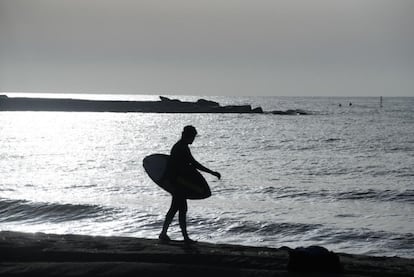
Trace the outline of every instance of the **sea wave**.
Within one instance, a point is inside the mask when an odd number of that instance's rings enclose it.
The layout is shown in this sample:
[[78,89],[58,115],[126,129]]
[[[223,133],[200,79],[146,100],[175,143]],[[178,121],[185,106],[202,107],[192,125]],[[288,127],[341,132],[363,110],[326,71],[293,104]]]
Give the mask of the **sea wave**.
[[339,200],[356,200],[379,201],[386,201],[397,202],[414,203],[414,189],[401,190],[394,190],[388,189],[384,190],[370,189],[360,189],[344,191],[333,191],[327,190],[311,191],[303,190],[293,187],[266,187],[255,190],[253,193],[260,194],[276,199],[291,198],[323,198]]
[[94,218],[102,216],[108,213],[114,212],[110,209],[96,205],[68,204],[53,203],[33,202],[25,200],[5,199],[0,198],[0,222],[14,222],[18,221],[33,222],[52,222],[57,223],[61,222]]
[[347,200],[373,200],[403,202],[414,203],[414,190],[409,189],[404,191],[392,190],[379,190],[369,189],[367,190],[357,190],[346,192],[341,192],[336,194],[336,198],[340,200],[344,199]]
[[300,236],[306,237],[306,241],[319,241],[327,243],[340,243],[346,241],[362,242],[371,241],[388,241],[386,243],[397,244],[401,247],[414,244],[414,233],[398,233],[372,230],[368,228],[337,228],[332,226],[321,224],[310,224],[290,222],[279,222],[238,220],[227,218],[221,218],[217,219],[213,222],[206,222],[210,220],[198,218],[199,219],[191,219],[191,225],[196,225],[200,227],[204,225],[210,226],[210,232],[215,231],[223,233],[233,236],[249,234],[264,237],[268,237],[277,236],[279,239],[284,237],[289,238]]
[[[360,248],[358,253],[365,254],[384,255],[393,256],[397,254],[404,257],[412,257],[412,246],[414,243],[414,233],[400,233],[372,230],[368,228],[339,228],[324,224],[310,224],[290,222],[281,222],[238,220],[227,218],[221,218],[217,219],[212,222],[209,219],[191,219],[191,225],[195,225],[203,232],[205,232],[201,226],[210,226],[208,230],[212,237],[216,236],[227,238],[231,238],[235,241],[240,237],[240,243],[246,243],[247,237],[256,239],[252,243],[257,246],[262,241],[264,246],[275,244],[275,246],[285,245],[290,247],[300,244],[313,245],[313,244],[329,246],[331,249],[355,247]],[[367,242],[377,250],[370,250],[363,247]]]
[[303,234],[323,227],[323,224],[308,224],[300,223],[280,222],[254,221],[235,219],[224,217],[220,217],[213,220],[205,218],[193,218],[189,219],[191,225],[196,225],[199,229],[203,226],[209,226],[209,231],[216,231],[220,233],[224,233],[226,236],[231,235],[229,236],[248,234],[253,234],[266,237],[267,236],[278,235],[282,234],[288,236]]

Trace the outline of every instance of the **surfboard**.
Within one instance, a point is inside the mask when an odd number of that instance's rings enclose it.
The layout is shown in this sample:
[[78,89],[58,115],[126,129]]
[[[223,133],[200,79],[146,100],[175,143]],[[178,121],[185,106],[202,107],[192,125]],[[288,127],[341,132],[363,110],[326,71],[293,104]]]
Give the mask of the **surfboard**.
[[152,154],[143,158],[143,166],[146,172],[153,182],[171,194],[174,194],[178,186],[181,193],[188,199],[203,199],[207,198],[211,196],[211,192],[208,183],[198,170],[194,168],[190,168],[186,170],[185,174],[179,175],[174,183],[163,176],[165,172],[168,164],[169,155],[163,154]]

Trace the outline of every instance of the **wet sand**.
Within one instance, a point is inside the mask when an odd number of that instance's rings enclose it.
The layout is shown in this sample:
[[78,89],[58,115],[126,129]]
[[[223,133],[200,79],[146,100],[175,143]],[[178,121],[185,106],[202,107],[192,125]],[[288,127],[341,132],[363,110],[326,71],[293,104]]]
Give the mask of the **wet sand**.
[[199,242],[192,245],[187,245],[181,242],[173,242],[169,244],[161,244],[159,240],[127,237],[115,237],[47,234],[41,233],[25,233],[2,231],[0,235],[0,276],[194,276],[198,277],[203,276],[414,276],[414,259],[407,259],[395,257],[376,257],[338,253],[344,272],[335,274],[290,272],[286,269],[289,258],[288,248],[269,248]]

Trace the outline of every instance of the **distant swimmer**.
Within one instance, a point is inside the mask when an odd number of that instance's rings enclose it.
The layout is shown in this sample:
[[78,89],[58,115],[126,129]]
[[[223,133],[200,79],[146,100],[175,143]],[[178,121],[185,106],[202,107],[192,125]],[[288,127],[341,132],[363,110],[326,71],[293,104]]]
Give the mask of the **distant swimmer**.
[[349,106],[352,106],[352,102],[349,102]]
[[166,215],[162,230],[159,236],[159,239],[164,242],[169,242],[170,238],[167,234],[168,229],[177,211],[179,212],[179,223],[185,243],[194,243],[195,241],[191,240],[187,232],[186,213],[187,215],[187,198],[185,194],[185,189],[181,180],[184,177],[189,174],[192,170],[196,169],[213,175],[220,179],[221,175],[219,172],[213,171],[207,168],[194,159],[188,146],[192,144],[197,134],[196,128],[190,125],[183,128],[181,139],[172,147],[164,178],[168,179],[174,187],[174,191],[171,192],[172,196],[172,200],[170,208]]

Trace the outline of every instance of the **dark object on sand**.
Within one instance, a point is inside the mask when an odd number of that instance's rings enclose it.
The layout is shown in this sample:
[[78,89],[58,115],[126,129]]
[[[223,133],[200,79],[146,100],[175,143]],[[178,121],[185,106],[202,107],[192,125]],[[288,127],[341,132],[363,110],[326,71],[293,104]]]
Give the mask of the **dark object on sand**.
[[339,256],[333,252],[326,249],[326,248],[319,246],[311,246],[306,248],[302,247],[295,248],[289,251],[289,261],[287,266],[289,271],[302,272],[322,272],[339,273],[343,271],[340,261]]

